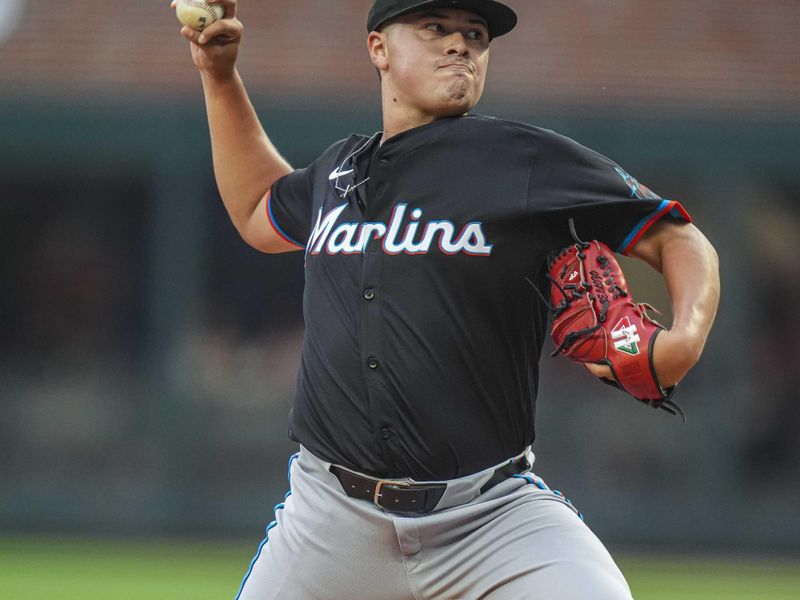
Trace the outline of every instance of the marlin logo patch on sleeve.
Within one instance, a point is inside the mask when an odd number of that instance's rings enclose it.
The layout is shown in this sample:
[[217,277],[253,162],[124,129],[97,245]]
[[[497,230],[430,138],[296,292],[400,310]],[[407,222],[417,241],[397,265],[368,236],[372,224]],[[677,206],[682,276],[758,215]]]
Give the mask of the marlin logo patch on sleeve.
[[639,348],[638,344],[641,340],[636,325],[631,324],[628,317],[624,317],[617,323],[611,332],[612,339],[616,350],[632,355],[639,355]]
[[615,170],[629,188],[631,198],[643,200],[648,199],[662,199],[660,197],[646,186],[642,184],[624,170],[615,166]]

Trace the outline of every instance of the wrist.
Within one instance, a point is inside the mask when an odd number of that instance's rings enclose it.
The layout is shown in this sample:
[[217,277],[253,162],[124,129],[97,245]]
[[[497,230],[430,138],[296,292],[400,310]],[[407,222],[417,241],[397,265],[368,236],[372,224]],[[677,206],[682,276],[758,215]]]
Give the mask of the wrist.
[[698,361],[702,347],[693,336],[683,331],[674,329],[662,331],[656,339],[653,351],[653,361],[658,381],[662,387],[669,388],[680,382]]
[[202,82],[206,90],[211,92],[222,91],[234,86],[238,86],[240,81],[237,69],[235,67],[222,70],[217,69],[213,70],[200,69],[200,73]]
[[674,350],[679,352],[684,358],[685,362],[689,364],[689,368],[693,367],[699,360],[705,344],[705,338],[692,329],[678,326],[674,326],[667,332],[672,341],[672,346]]

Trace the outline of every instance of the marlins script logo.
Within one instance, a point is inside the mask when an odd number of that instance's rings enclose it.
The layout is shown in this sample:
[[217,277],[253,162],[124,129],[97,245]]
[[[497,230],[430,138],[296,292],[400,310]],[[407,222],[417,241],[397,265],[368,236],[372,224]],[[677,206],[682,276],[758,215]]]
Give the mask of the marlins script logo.
[[458,231],[454,222],[447,220],[432,220],[422,223],[423,211],[417,207],[408,213],[408,205],[404,203],[395,205],[388,223],[378,222],[336,222],[349,204],[343,203],[324,215],[320,209],[306,247],[306,255],[317,255],[324,252],[330,255],[339,254],[356,254],[364,252],[371,240],[379,241],[384,253],[392,255],[404,254],[415,255],[429,253],[435,243],[443,254],[452,255],[461,253],[474,256],[490,256],[494,245],[487,243],[482,222],[469,222]]

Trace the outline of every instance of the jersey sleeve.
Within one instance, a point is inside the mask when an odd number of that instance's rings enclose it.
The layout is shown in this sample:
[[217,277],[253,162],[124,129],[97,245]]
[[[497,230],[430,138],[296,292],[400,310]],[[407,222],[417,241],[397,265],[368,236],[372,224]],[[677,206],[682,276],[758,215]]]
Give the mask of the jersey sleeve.
[[296,170],[280,178],[273,184],[266,202],[267,208],[267,216],[274,230],[286,241],[300,247],[305,247],[310,231],[310,225],[314,192],[314,179],[315,163],[308,167]]
[[540,145],[532,167],[528,193],[528,208],[543,225],[543,236],[551,250],[559,249],[573,242],[569,227],[569,219],[573,218],[577,234],[583,240],[599,240],[623,255],[628,253],[636,243],[656,222],[665,217],[691,222],[691,217],[678,202],[662,198],[639,182],[613,161],[566,137],[548,131]]

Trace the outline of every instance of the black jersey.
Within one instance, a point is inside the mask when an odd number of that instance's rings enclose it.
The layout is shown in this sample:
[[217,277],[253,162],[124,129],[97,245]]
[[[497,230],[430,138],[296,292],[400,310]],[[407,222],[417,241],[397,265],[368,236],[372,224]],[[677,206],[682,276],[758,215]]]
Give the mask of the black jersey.
[[567,221],[572,216],[582,239],[598,239],[624,253],[653,222],[666,215],[690,220],[678,203],[660,198],[607,158],[549,130],[481,116],[445,118],[400,134],[379,145],[380,135],[350,137],[331,146],[314,163],[275,182],[268,203],[268,215],[276,231],[305,250],[304,340],[297,392],[290,420],[290,435],[319,457],[375,476],[439,481],[472,473],[517,454],[534,439],[534,416],[540,354],[546,332],[547,311],[524,279],[541,277],[547,254],[572,242]]

